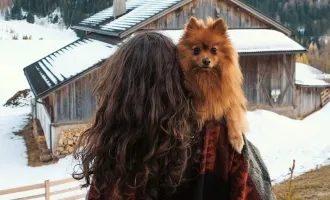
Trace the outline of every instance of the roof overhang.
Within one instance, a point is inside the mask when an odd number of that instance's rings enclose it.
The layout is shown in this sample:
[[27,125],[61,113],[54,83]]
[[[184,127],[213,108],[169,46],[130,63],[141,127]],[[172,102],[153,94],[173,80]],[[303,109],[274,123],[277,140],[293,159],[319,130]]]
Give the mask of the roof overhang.
[[304,85],[298,84],[296,83],[295,85],[301,88],[330,88],[330,84],[328,85]]
[[40,59],[24,68],[24,73],[34,94],[38,98],[42,98],[51,92],[67,84],[89,72],[100,65],[104,60],[108,58],[116,51],[118,44],[116,40],[110,40],[94,34],[89,37],[85,37],[77,40]]
[[[50,88],[44,91],[43,92],[36,95],[32,88],[32,90],[35,95],[35,96],[37,99],[41,99],[47,96],[51,93],[59,89],[67,84],[72,82],[87,74],[92,72],[98,68],[103,62],[104,61],[101,61],[93,66],[79,73],[74,76],[73,76],[58,84],[53,87]],[[31,87],[31,85],[29,79],[28,80],[28,81]]]

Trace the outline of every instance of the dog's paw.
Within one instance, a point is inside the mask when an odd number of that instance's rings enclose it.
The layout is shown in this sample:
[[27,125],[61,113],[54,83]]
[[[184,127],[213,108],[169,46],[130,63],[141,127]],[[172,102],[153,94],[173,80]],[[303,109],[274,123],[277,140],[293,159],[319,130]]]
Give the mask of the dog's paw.
[[242,135],[238,136],[230,138],[229,139],[229,140],[232,146],[235,150],[236,151],[237,151],[240,155],[244,146],[244,140]]

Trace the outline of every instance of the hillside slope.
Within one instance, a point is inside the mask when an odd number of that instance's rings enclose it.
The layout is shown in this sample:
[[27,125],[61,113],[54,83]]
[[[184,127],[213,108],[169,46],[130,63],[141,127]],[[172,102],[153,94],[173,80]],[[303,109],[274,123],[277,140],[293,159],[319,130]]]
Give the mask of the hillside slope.
[[302,38],[302,42],[305,44],[310,40],[315,39],[313,40],[317,41],[318,37],[325,35],[330,28],[330,4],[329,0],[265,0],[241,0],[257,8],[268,15],[292,29],[299,38]]
[[[10,5],[8,9],[3,9],[5,16],[6,20],[17,20],[26,19],[31,22],[33,22],[33,16],[36,16],[40,18],[45,17],[49,17],[56,9],[60,10],[58,14],[51,17],[51,21],[55,22],[56,24],[59,18],[63,18],[64,24],[68,27],[97,12],[112,5],[113,0],[92,0],[94,1],[86,0],[65,0],[67,1],[59,0],[15,0],[13,4]],[[21,9],[25,11],[21,14]]]

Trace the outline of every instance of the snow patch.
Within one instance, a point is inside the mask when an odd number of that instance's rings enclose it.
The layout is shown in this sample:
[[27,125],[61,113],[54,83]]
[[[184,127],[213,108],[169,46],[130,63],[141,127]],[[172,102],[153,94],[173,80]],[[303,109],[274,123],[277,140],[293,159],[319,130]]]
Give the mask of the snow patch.
[[9,107],[21,107],[30,106],[31,104],[31,99],[35,97],[30,89],[24,89],[26,90],[19,91],[12,97],[8,100],[4,106]]
[[294,159],[296,160],[296,168],[293,174],[296,176],[313,169],[317,166],[329,163],[330,155],[330,137],[328,127],[330,116],[330,104],[325,106],[325,107],[303,120],[294,120],[274,113],[269,111],[259,110],[248,113],[249,130],[247,137],[260,151],[261,155],[265,162],[270,174],[271,178],[276,184],[288,178],[289,169],[290,168]]

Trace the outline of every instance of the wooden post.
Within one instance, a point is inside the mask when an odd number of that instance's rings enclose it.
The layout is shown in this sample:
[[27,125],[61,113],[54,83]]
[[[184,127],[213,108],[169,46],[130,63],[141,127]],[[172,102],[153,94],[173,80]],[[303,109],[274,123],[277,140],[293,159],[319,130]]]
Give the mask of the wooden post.
[[49,184],[49,180],[46,180],[45,183],[45,200],[50,200],[50,193]]

